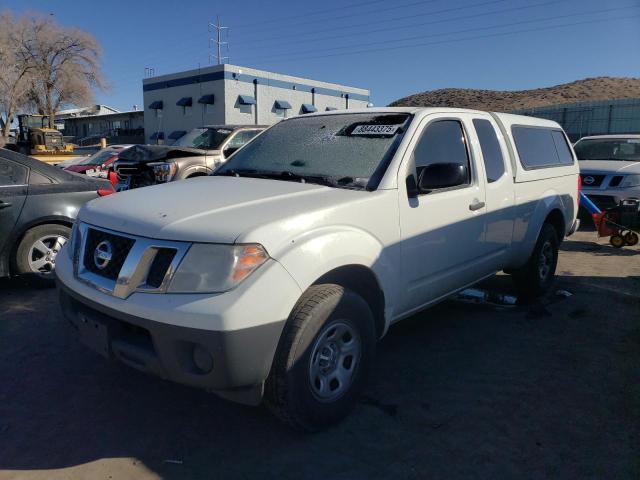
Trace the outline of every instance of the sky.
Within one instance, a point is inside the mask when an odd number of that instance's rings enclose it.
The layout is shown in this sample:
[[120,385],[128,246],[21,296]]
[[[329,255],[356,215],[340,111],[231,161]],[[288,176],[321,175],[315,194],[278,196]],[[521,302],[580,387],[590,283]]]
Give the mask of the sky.
[[96,92],[96,101],[125,111],[142,104],[142,81],[147,67],[155,68],[156,76],[210,65],[212,33],[208,25],[219,17],[223,26],[230,27],[222,33],[229,46],[222,50],[232,64],[370,89],[373,105],[382,106],[413,93],[442,88],[467,88],[515,90],[545,87],[589,77],[604,76],[640,77],[640,0],[414,0],[325,0],[321,2],[262,0],[227,1],[111,0],[107,2],[60,0],[0,0],[0,11],[9,10],[17,14],[32,12],[49,15],[62,25],[77,27],[92,33],[103,48],[102,67],[110,88],[105,92]]

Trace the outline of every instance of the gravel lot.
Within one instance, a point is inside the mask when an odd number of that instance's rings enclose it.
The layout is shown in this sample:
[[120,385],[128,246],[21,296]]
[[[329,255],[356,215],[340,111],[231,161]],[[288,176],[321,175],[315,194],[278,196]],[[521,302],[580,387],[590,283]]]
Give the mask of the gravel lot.
[[[357,410],[341,425],[314,436],[295,434],[274,420],[266,411],[227,403],[210,394],[152,378],[102,358],[80,345],[58,311],[56,290],[34,290],[15,281],[0,281],[0,479],[123,478],[215,479],[244,478],[311,479],[404,478],[555,478],[606,479],[640,478],[640,247],[614,250],[592,232],[580,232],[563,244],[555,292],[533,306],[501,307],[449,301],[395,326],[380,346],[375,377]],[[482,285],[493,292],[511,292],[509,277],[499,275]],[[569,298],[556,293],[556,289],[573,293]]]

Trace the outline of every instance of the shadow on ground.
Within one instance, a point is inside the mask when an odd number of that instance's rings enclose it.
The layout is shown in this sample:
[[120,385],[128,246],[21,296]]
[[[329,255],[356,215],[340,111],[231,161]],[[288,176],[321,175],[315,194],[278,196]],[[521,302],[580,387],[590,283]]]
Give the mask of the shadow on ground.
[[[333,478],[638,478],[640,467],[638,458],[640,405],[640,297],[611,293],[604,299],[588,277],[561,276],[556,287],[572,294],[553,295],[532,305],[508,307],[447,302],[395,326],[380,345],[374,379],[356,410],[342,425],[311,437],[291,432],[262,409],[233,405],[204,392],[161,381],[105,360],[80,345],[60,315],[54,290],[35,290],[14,282],[0,282],[0,468],[10,476],[46,469],[78,467],[76,477],[97,475],[87,463],[102,459],[120,459],[119,472],[141,471],[167,478]],[[512,290],[508,276],[497,276],[484,283],[485,288],[507,293]]]

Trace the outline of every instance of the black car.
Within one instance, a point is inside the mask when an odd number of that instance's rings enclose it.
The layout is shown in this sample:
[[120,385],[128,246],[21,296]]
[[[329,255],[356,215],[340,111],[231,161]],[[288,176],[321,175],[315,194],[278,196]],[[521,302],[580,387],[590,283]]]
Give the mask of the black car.
[[53,271],[57,253],[70,236],[71,229],[78,211],[85,202],[114,192],[112,185],[107,181],[67,172],[29,157],[4,149],[0,149],[0,276],[27,276],[41,284],[51,284],[53,280]]

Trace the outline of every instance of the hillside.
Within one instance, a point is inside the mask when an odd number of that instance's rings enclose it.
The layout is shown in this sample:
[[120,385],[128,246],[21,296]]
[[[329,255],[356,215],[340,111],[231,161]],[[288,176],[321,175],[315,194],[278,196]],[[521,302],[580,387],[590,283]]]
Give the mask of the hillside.
[[516,91],[501,91],[451,88],[428,91],[411,95],[391,103],[390,106],[442,106],[466,108],[494,111],[508,111],[560,104],[589,101],[631,98],[640,98],[640,78],[597,77],[581,80],[546,88]]

